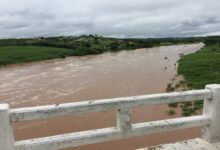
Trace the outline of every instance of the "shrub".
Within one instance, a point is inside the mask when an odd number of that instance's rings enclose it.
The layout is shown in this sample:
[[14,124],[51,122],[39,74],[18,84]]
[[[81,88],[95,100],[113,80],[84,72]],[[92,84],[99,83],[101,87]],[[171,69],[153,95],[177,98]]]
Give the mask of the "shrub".
[[167,86],[166,92],[167,90],[167,92],[171,92],[175,90],[174,86],[173,88],[171,83],[170,82]]
[[185,108],[192,106],[192,102],[184,102],[184,107],[187,107]]
[[178,107],[178,103],[171,103],[167,105],[170,107]]
[[109,44],[111,50],[115,50],[114,51],[118,50],[119,44],[119,43],[115,41],[111,43],[110,42],[110,46]]
[[171,116],[176,114],[176,111],[174,110],[170,110],[166,112],[169,114],[167,115]]

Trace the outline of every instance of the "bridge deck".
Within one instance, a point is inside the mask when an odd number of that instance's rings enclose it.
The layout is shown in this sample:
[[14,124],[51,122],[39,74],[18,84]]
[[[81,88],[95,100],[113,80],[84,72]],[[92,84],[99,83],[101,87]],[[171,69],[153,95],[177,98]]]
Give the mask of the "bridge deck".
[[147,148],[136,149],[139,150],[220,150],[220,142],[216,143],[210,143],[200,138],[198,138],[196,139],[188,140],[180,142],[173,143],[169,144],[160,145]]

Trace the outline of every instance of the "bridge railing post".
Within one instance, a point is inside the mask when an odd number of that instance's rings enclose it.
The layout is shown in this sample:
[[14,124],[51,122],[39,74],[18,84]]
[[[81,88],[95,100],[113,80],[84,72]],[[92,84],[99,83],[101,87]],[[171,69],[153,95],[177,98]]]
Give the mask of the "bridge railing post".
[[132,124],[131,118],[131,114],[132,110],[129,108],[121,108],[123,109],[118,109],[117,112],[117,128],[121,130],[123,134],[125,134],[131,130],[131,122]]
[[203,114],[208,116],[211,119],[210,124],[211,125],[204,126],[202,129],[202,137],[206,140],[212,143],[215,142],[220,142],[220,85],[216,84],[212,84],[214,85],[207,85],[206,88],[207,89],[211,90],[212,94],[212,98],[204,101],[204,105]]
[[3,150],[15,150],[14,145],[14,139],[12,126],[10,122],[9,115],[9,105],[7,104],[0,104],[0,149]]

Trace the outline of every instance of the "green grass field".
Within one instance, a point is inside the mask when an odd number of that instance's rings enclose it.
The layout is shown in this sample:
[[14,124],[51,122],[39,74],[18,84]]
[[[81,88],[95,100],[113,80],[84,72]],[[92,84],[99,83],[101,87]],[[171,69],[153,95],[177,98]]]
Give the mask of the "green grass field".
[[5,47],[0,47],[0,66],[11,64],[16,64],[20,63],[36,61],[50,59],[58,58],[62,58],[70,55],[70,50],[62,48],[47,47],[33,46],[3,46]]
[[[185,84],[190,88],[197,89],[204,89],[206,84],[219,84],[220,82],[220,45],[217,43],[215,43],[205,47],[195,53],[191,54],[185,56],[179,60],[178,74],[179,74],[183,75],[185,80],[184,83]],[[198,101],[191,102],[177,103],[169,104],[170,107],[178,107],[182,108],[182,115],[185,116],[189,116],[193,114],[196,114],[197,112],[202,110],[203,106],[203,100],[196,100]],[[171,111],[170,109],[169,114],[171,115],[175,115]],[[168,85],[168,89],[172,89],[170,85]]]
[[219,43],[214,45],[206,46],[197,52],[196,53],[185,56],[179,61],[178,74],[182,74],[184,77],[187,85],[195,89],[202,89],[204,88],[206,84],[219,84],[220,82],[220,47]]

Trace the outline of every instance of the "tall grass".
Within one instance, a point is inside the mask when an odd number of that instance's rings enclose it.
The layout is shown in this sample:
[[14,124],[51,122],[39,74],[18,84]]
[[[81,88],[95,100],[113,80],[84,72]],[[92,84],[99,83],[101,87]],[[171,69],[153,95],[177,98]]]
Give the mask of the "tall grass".
[[196,52],[196,53],[185,56],[179,61],[178,74],[182,74],[184,77],[187,85],[195,89],[202,89],[204,88],[206,84],[211,84],[220,83],[220,45],[218,44],[214,44],[216,45],[207,46]]

